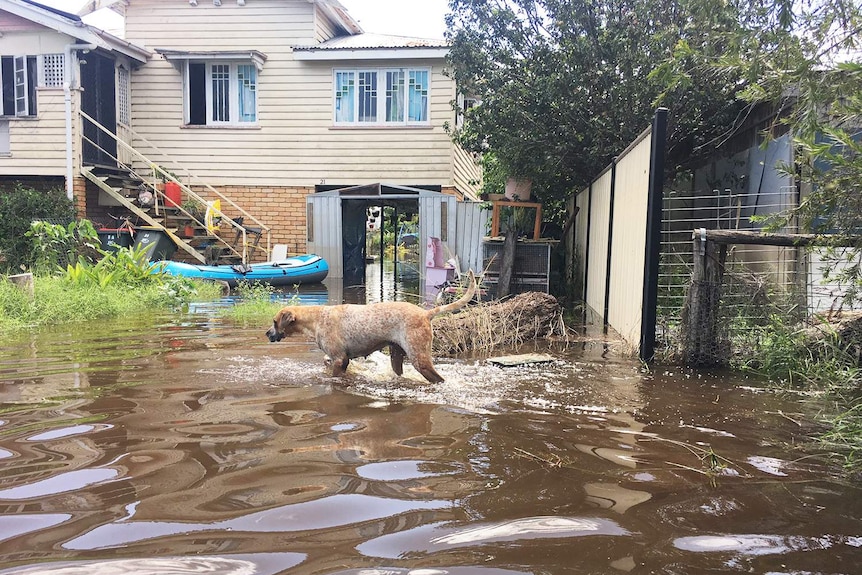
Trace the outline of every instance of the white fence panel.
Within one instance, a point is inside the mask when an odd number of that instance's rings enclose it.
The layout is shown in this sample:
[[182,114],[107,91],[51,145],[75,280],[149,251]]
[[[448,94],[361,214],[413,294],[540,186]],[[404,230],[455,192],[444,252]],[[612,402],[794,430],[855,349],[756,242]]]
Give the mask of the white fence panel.
[[611,263],[607,322],[628,342],[637,342],[640,336],[644,281],[644,268],[646,252],[646,222],[649,181],[651,139],[648,135],[617,161],[615,182]]

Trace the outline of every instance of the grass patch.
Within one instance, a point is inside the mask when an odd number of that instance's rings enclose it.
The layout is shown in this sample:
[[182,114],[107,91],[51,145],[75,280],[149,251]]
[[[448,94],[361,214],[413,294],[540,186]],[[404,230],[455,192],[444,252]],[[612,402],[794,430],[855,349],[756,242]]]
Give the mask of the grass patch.
[[152,281],[129,284],[119,282],[106,285],[88,282],[71,282],[66,276],[35,276],[33,298],[8,282],[0,280],[0,332],[49,325],[148,313],[155,309],[172,310],[181,309],[193,300],[217,299],[220,295],[220,286],[207,282],[198,282],[180,278],[154,276]]
[[286,301],[274,298],[274,289],[271,285],[260,283],[240,282],[234,290],[240,299],[236,304],[223,310],[222,316],[243,326],[269,324],[276,313],[286,305],[298,305],[299,299],[296,293]]

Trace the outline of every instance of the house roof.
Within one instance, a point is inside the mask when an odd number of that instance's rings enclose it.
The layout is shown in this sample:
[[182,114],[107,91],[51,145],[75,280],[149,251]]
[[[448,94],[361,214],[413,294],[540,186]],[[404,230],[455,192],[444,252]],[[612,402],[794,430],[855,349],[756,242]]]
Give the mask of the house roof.
[[84,43],[93,44],[99,48],[108,51],[117,52],[144,64],[152,54],[147,50],[110,34],[98,28],[83,23],[79,16],[46,6],[32,0],[0,0],[0,11],[5,11],[40,25],[72,37]]
[[334,38],[320,44],[294,47],[294,52],[297,59],[302,60],[334,60],[357,59],[393,59],[444,58],[450,49],[446,40],[365,33],[354,35]]
[[355,19],[349,14],[344,6],[337,0],[307,0],[318,5],[332,20],[349,34],[362,34],[363,30]]

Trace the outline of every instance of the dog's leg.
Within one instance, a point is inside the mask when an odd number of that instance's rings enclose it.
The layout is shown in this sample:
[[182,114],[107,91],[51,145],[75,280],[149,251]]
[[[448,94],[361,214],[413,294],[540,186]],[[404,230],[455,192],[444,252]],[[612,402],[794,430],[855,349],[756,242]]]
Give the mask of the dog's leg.
[[432,383],[442,383],[444,380],[434,368],[430,355],[424,354],[420,356],[411,358],[412,363],[419,373],[427,380]]
[[343,357],[338,357],[332,358],[331,363],[332,371],[332,375],[337,377],[343,375],[349,365],[350,359],[344,355]]
[[391,367],[396,374],[400,376],[403,375],[403,361],[406,355],[405,351],[397,344],[390,344],[389,347]]

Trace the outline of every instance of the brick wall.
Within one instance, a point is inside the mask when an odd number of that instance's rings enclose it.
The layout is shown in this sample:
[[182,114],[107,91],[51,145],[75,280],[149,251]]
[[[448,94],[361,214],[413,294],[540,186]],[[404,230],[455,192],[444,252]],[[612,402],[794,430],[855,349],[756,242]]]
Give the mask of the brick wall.
[[[314,187],[258,187],[224,186],[218,188],[219,192],[232,200],[246,211],[271,229],[271,244],[286,244],[290,255],[306,253],[306,196],[314,192]],[[222,201],[222,210],[225,215],[232,218],[241,214]],[[195,189],[201,196],[211,201],[215,197],[204,190]],[[230,233],[224,223],[221,227],[223,234]],[[254,226],[254,223],[246,219],[245,226]],[[261,246],[265,246],[265,236],[261,241]],[[261,261],[261,257],[255,256],[254,261]]]

